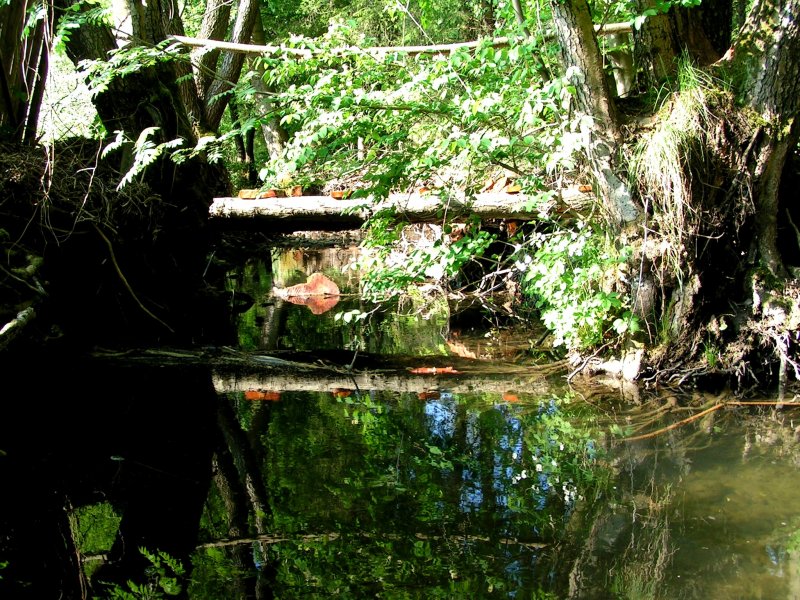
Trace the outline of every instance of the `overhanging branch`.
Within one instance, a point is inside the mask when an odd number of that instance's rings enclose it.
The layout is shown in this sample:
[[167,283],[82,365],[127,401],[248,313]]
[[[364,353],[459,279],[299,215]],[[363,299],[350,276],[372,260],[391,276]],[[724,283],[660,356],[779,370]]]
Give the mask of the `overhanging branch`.
[[[175,35],[169,39],[186,46],[260,55],[289,55],[301,58],[310,58],[315,55],[319,55],[323,51],[289,47],[282,45],[258,45],[229,42]],[[361,53],[377,55],[393,54],[394,53],[410,55],[425,54],[443,54],[462,49],[470,49],[478,47],[485,43],[484,39],[465,42],[419,46],[392,46],[360,48],[355,46],[330,49],[326,52],[336,54]],[[631,32],[631,27],[629,23],[614,23],[601,26],[596,24],[595,28],[597,35],[606,35]],[[507,46],[514,38],[500,37],[491,40],[491,45],[495,47]]]

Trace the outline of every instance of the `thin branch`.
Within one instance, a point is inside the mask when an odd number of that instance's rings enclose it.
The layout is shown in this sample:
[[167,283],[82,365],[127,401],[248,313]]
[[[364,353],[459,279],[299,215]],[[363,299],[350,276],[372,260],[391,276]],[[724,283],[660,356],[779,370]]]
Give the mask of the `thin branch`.
[[635,441],[652,438],[669,431],[694,421],[704,416],[721,408],[731,406],[772,406],[776,408],[782,408],[787,407],[796,408],[800,408],[800,402],[768,401],[727,401],[722,403],[716,404],[707,409],[668,426],[649,433],[631,437],[624,438],[617,441],[624,442]]
[[166,323],[144,306],[135,293],[122,272],[116,258],[112,243],[109,239],[97,225],[94,225],[95,229],[106,244],[108,248],[111,260],[115,269],[123,284],[139,307],[149,316],[165,327],[174,334],[174,330]]
[[[220,41],[173,35],[169,39],[173,41],[191,47],[199,47],[251,54],[268,55],[291,55],[301,58],[310,58],[316,55],[321,55],[324,51],[273,45],[257,45]],[[338,54],[361,53],[379,55],[396,53],[409,55],[426,54],[443,54],[462,49],[472,49],[484,45],[485,39],[465,42],[416,46],[392,46],[359,48],[355,46],[329,49],[327,53]],[[631,32],[631,27],[629,23],[614,23],[594,27],[597,35],[606,35]],[[500,37],[489,41],[493,47],[501,47],[509,45],[513,38]]]

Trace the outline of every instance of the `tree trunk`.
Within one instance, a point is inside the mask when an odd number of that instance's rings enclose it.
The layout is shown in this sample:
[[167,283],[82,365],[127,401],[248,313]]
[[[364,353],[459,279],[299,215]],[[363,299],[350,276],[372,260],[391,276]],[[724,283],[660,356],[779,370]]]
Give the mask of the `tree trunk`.
[[29,12],[35,8],[30,0],[17,0],[8,4],[0,5],[0,138],[10,142],[32,144],[36,139],[39,112],[48,71],[50,46],[53,32],[53,13],[49,5],[45,5],[49,10],[31,25],[29,31],[25,32],[29,17]]
[[[227,104],[227,95],[238,80],[244,63],[244,57],[241,53],[223,52],[217,76],[210,84],[206,100],[206,121],[210,129],[214,131],[218,129],[223,114]],[[235,43],[249,43],[256,20],[259,15],[259,0],[242,0],[239,4],[231,39]]]
[[[96,322],[112,321],[115,326],[97,327],[98,334],[115,329],[122,343],[142,343],[171,340],[178,344],[188,339],[201,339],[207,321],[202,312],[207,305],[203,296],[203,271],[206,265],[208,208],[215,194],[228,193],[227,175],[222,164],[210,165],[200,156],[178,164],[163,155],[151,164],[135,183],[147,189],[148,198],[138,198],[126,204],[112,195],[101,212],[102,220],[91,225],[83,239],[93,238],[98,241],[104,260],[96,260],[97,246],[77,243],[67,245],[56,259],[61,283],[65,286],[73,269],[80,264],[86,278],[95,277],[105,298],[92,300],[103,307],[94,318]],[[176,80],[179,72],[172,63],[161,62],[152,67],[143,67],[133,73],[115,77],[93,99],[103,125],[110,134],[122,130],[128,139],[136,140],[145,128],[156,127],[152,140],[156,144],[182,138],[185,148],[196,144],[198,102],[191,103],[187,98],[195,84],[190,77],[182,93]],[[180,27],[174,16],[178,14],[174,0],[131,0],[131,39],[157,44]],[[72,31],[66,46],[69,57],[76,63],[85,59],[108,60],[108,53],[117,48],[117,41],[107,27],[85,23]],[[119,164],[124,174],[133,160],[130,143]],[[59,0],[62,10],[70,6],[71,0]],[[81,328],[76,315],[76,323],[69,322],[68,328]]]
[[[691,182],[691,195],[686,201],[695,221],[682,243],[683,284],[673,288],[663,321],[670,323],[670,343],[656,359],[659,366],[692,364],[694,369],[730,373],[741,381],[744,377],[784,379],[788,364],[798,370],[798,363],[789,353],[797,323],[792,308],[799,301],[786,266],[786,247],[796,261],[798,252],[794,229],[779,227],[785,212],[794,207],[794,190],[781,198],[781,182],[786,176],[787,158],[798,143],[800,102],[800,32],[796,16],[800,10],[799,0],[767,0],[754,3],[725,58],[711,70],[721,69],[721,76],[735,72],[736,102],[732,95],[712,90],[703,107],[705,124],[696,140],[701,147],[683,156],[686,181]],[[780,233],[792,237],[781,242]]]
[[[253,79],[253,86],[256,91],[256,109],[260,117],[261,129],[268,156],[271,160],[281,155],[288,140],[288,136],[279,119],[275,114],[275,107],[271,97],[273,91],[264,81],[266,73],[262,62],[256,61],[254,68],[256,74]],[[266,45],[265,32],[260,14],[256,20],[253,32],[253,44]]]
[[556,32],[561,48],[564,63],[576,86],[577,107],[580,115],[585,115],[585,142],[591,167],[594,173],[599,194],[611,222],[618,227],[635,222],[639,217],[640,211],[633,201],[619,168],[616,150],[621,141],[616,112],[607,82],[591,16],[586,0],[568,0],[561,2],[553,0],[551,5]]
[[[648,17],[638,31],[634,29],[635,51],[636,62],[640,68],[641,79],[640,83],[643,89],[660,87],[665,80],[675,77],[677,72],[678,60],[684,52],[695,64],[703,66],[708,65],[719,59],[730,42],[730,3],[726,0],[719,0],[693,8],[673,7],[665,14],[661,13]],[[650,0],[638,0],[637,9],[641,12],[653,8],[655,3]]]
[[[667,14],[657,14],[645,20],[641,27],[633,32],[634,42],[634,56],[640,71],[640,86],[644,89],[657,89],[666,78],[674,76],[677,69],[677,59],[680,53],[673,31],[670,18]],[[649,0],[637,2],[637,7],[640,13],[652,7]]]
[[798,118],[800,111],[800,26],[797,16],[800,12],[800,0],[760,0],[754,4],[738,36],[732,54],[737,69],[746,74],[739,95],[766,124],[755,132],[751,167],[752,191],[756,209],[756,238],[758,253],[763,265],[774,275],[785,276],[786,272],[777,246],[778,234],[777,224],[780,204],[778,193],[788,151],[797,146],[800,125]]
[[[220,227],[255,229],[278,231],[318,230],[327,231],[359,229],[370,215],[386,210],[392,210],[398,221],[412,222],[441,222],[442,199],[436,194],[399,193],[391,194],[385,202],[374,204],[363,198],[335,199],[329,196],[272,197],[257,199],[235,198],[215,198],[208,215]],[[526,196],[518,194],[498,193],[483,193],[477,195],[468,202],[449,201],[446,207],[448,218],[457,221],[475,216],[485,220],[496,219],[509,219],[523,221],[530,221],[540,218],[537,214],[524,209]],[[576,191],[565,190],[562,196],[569,199],[564,204],[551,210],[553,215],[569,211],[569,203],[590,203],[593,199],[591,195]]]
[[[199,34],[200,38],[223,41],[227,31],[230,14],[231,1],[226,0],[207,0],[206,9]],[[195,76],[196,88],[201,99],[205,102],[209,87],[216,71],[219,54],[219,50],[214,48],[199,48],[192,51],[192,59],[197,65]]]

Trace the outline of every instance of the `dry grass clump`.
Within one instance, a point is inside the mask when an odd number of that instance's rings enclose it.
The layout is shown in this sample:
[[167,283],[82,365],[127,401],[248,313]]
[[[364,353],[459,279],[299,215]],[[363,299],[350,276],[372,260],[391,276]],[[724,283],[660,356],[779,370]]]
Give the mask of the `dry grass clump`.
[[651,229],[662,237],[660,246],[663,250],[661,268],[663,277],[667,271],[682,285],[684,277],[681,266],[686,262],[681,259],[700,230],[703,217],[703,197],[697,198],[698,190],[709,182],[709,165],[720,162],[707,155],[710,148],[715,148],[725,119],[726,108],[730,106],[730,96],[722,83],[707,72],[700,70],[686,62],[681,65],[679,76],[679,88],[659,111],[656,127],[641,139],[634,153],[631,172],[643,200],[648,204],[652,214]]

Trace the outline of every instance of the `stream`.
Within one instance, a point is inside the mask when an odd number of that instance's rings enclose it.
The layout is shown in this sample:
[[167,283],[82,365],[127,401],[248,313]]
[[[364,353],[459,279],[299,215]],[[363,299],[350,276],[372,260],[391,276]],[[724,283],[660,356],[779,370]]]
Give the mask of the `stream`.
[[[354,271],[342,268],[353,258],[354,248],[311,250],[293,248],[253,257],[229,273],[230,292],[246,300],[236,322],[237,347],[208,352],[243,352],[257,361],[242,369],[166,360],[161,363],[67,357],[37,366],[13,365],[4,378],[0,422],[0,589],[7,598],[111,597],[221,599],[279,598],[800,599],[800,413],[792,407],[729,406],[668,430],[709,405],[731,399],[725,391],[650,389],[568,378],[569,365],[545,360],[529,343],[530,331],[489,322],[477,307],[454,315],[448,300],[427,287],[383,309],[361,300]],[[273,292],[306,281],[312,273],[323,273],[340,287],[340,298],[320,305]]]

